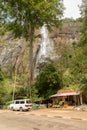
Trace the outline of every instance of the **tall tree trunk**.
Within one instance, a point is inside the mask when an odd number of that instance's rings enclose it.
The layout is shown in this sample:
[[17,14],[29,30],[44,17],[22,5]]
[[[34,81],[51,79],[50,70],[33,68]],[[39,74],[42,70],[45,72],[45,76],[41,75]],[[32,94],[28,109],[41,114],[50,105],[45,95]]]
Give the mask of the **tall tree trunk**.
[[32,97],[31,88],[31,87],[33,83],[33,71],[34,67],[33,60],[33,42],[34,34],[34,30],[32,26],[30,29],[30,33],[28,34],[30,34],[29,38],[30,36],[29,42],[30,40],[29,49],[29,71],[30,69],[29,77],[30,75],[29,80],[29,92],[30,98]]

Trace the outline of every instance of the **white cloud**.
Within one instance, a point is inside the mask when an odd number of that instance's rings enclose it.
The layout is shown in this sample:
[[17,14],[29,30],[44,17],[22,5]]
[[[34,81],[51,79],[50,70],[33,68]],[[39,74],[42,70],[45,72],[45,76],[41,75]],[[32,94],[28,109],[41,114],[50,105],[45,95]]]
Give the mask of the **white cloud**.
[[80,10],[78,6],[80,6],[82,2],[82,0],[62,0],[64,1],[64,5],[66,9],[64,12],[64,17],[73,18],[75,19],[76,18],[80,17]]

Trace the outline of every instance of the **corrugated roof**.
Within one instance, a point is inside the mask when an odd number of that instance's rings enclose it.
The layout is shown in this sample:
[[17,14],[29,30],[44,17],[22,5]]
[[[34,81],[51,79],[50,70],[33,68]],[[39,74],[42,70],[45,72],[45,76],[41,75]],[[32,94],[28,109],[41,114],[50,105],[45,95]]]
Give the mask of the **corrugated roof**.
[[62,91],[64,92],[60,92],[56,94],[49,96],[51,97],[55,97],[64,96],[68,96],[79,95],[83,92],[79,91],[69,91],[71,92],[67,91],[68,92],[64,91],[66,92]]

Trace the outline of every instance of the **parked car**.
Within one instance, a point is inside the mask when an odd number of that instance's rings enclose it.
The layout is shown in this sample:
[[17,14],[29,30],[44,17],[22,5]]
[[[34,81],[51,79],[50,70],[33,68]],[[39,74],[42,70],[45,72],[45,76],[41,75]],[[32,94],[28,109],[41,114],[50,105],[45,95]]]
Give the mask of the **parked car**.
[[38,109],[39,107],[39,105],[35,103],[33,103],[32,108],[33,109]]
[[22,111],[28,110],[32,108],[32,103],[30,99],[21,99],[19,100],[14,100],[13,103],[12,102],[9,106],[9,109],[13,110],[17,110]]

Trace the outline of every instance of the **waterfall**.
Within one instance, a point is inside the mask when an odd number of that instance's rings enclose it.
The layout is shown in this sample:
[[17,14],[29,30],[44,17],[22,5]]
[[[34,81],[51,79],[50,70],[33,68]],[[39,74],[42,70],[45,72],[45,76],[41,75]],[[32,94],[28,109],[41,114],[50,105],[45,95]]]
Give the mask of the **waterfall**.
[[43,27],[41,29],[40,33],[42,37],[42,41],[41,46],[40,55],[45,56],[46,56],[46,51],[47,53],[46,48],[47,45],[48,41],[47,43],[48,37],[48,33],[47,29],[45,25],[43,25]]
[[37,55],[35,67],[35,72],[34,73],[35,77],[36,77],[40,70],[39,69],[39,64],[48,62],[48,59],[51,60],[55,58],[54,45],[54,43],[52,39],[48,37],[50,36],[49,35],[46,25],[44,24],[41,29],[40,31],[41,39],[40,43],[39,44],[40,47]]

